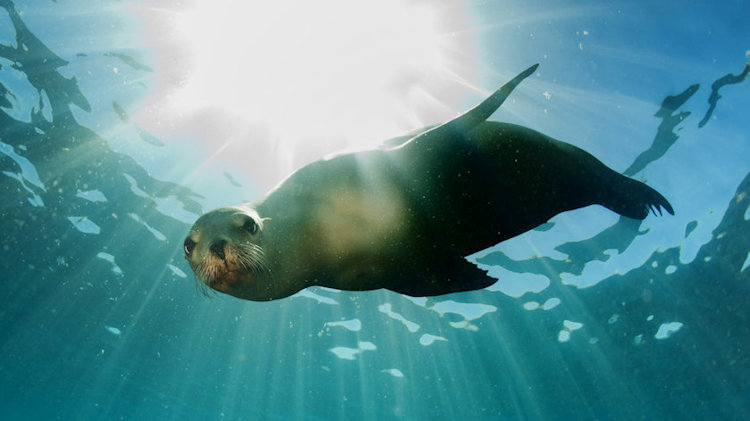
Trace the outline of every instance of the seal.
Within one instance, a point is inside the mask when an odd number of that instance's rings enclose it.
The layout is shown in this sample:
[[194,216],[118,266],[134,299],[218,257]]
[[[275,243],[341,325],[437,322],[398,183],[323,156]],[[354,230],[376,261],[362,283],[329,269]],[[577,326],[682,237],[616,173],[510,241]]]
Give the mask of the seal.
[[414,134],[389,141],[387,147],[356,153],[344,154],[311,163],[293,173],[257,203],[218,208],[199,217],[184,242],[185,256],[202,286],[243,299],[262,301],[284,298],[312,285],[359,291],[384,288],[412,296],[430,296],[485,288],[496,281],[464,257],[530,230],[562,212],[597,204],[630,218],[643,219],[652,211],[675,213],[667,200],[653,188],[615,172],[585,151],[525,127],[487,120],[519,83],[538,68],[534,64],[474,108],[441,125],[426,128]]

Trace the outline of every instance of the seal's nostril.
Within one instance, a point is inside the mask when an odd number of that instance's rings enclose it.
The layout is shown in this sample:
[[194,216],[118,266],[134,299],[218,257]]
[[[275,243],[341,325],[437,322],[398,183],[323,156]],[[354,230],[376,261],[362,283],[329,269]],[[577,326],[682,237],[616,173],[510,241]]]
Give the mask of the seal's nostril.
[[218,240],[214,242],[213,242],[210,247],[210,251],[217,255],[221,260],[225,260],[225,257],[224,248],[226,244],[226,240]]

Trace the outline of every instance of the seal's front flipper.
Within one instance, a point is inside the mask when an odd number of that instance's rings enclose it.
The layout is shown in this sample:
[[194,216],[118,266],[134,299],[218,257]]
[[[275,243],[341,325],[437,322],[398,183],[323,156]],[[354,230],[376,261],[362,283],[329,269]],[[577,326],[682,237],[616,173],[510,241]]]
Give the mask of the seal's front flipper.
[[470,130],[485,121],[498,109],[511,93],[522,81],[535,72],[539,65],[538,63],[531,66],[519,74],[496,91],[489,97],[471,109],[439,127],[437,129],[447,126],[453,126],[453,129],[460,130]]
[[456,292],[471,291],[485,288],[497,282],[497,279],[488,276],[487,271],[481,269],[475,264],[470,262],[464,258],[448,257],[446,256],[444,260],[448,266],[445,270],[437,274],[437,279],[441,289],[435,293],[426,295],[437,295]]
[[457,132],[464,132],[472,129],[488,119],[502,104],[520,82],[535,72],[539,64],[537,63],[526,69],[479,104],[469,110],[449,121],[432,129],[419,134],[410,141],[429,141],[426,139],[440,137]]
[[620,175],[615,183],[600,203],[604,206],[624,216],[631,218],[640,220],[645,219],[649,212],[662,214],[662,208],[666,210],[669,214],[674,215],[674,209],[664,196],[652,188],[641,182]]
[[435,267],[426,267],[421,277],[387,288],[406,295],[418,297],[443,295],[444,294],[482,289],[494,284],[498,280],[488,276],[486,271],[481,269],[476,265],[464,259],[453,256],[444,255],[435,260]]

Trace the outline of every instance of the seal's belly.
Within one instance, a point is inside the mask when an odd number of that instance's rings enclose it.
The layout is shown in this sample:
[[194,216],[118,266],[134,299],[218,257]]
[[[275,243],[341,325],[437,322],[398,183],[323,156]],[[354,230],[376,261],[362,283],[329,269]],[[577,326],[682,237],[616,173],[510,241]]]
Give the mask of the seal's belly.
[[392,189],[381,187],[371,189],[363,189],[349,188],[338,190],[322,205],[318,207],[314,218],[318,232],[316,237],[322,242],[321,246],[326,250],[330,256],[340,258],[355,253],[359,254],[367,250],[374,252],[384,246],[383,240],[395,239],[405,228],[406,223],[405,212],[405,201],[402,194]]
[[327,274],[338,284],[330,286],[362,290],[369,289],[369,280],[373,282],[372,288],[380,288],[375,283],[382,280],[383,271],[387,272],[401,254],[397,246],[404,237],[409,235],[407,210],[407,203],[402,192],[395,190],[392,186],[384,185],[358,186],[349,186],[332,191],[325,202],[317,206],[313,219],[315,221],[313,237],[317,239],[315,247],[319,248],[319,257],[326,263],[325,267],[336,268],[336,273]]

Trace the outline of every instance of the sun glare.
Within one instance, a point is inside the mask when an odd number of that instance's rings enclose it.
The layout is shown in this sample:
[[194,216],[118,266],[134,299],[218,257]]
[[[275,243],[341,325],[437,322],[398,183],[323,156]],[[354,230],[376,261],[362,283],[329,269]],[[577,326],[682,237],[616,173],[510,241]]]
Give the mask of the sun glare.
[[179,14],[177,21],[183,46],[189,51],[190,63],[180,88],[171,95],[171,106],[182,109],[220,108],[224,112],[239,116],[247,123],[267,125],[281,137],[295,139],[336,136],[348,139],[377,139],[423,123],[411,110],[419,103],[434,100],[430,85],[462,83],[461,58],[451,57],[452,53],[466,54],[469,49],[458,45],[455,31],[440,25],[453,18],[439,15],[446,10],[435,9],[445,5],[401,0],[243,1],[235,0],[207,0],[196,3],[194,8]]

